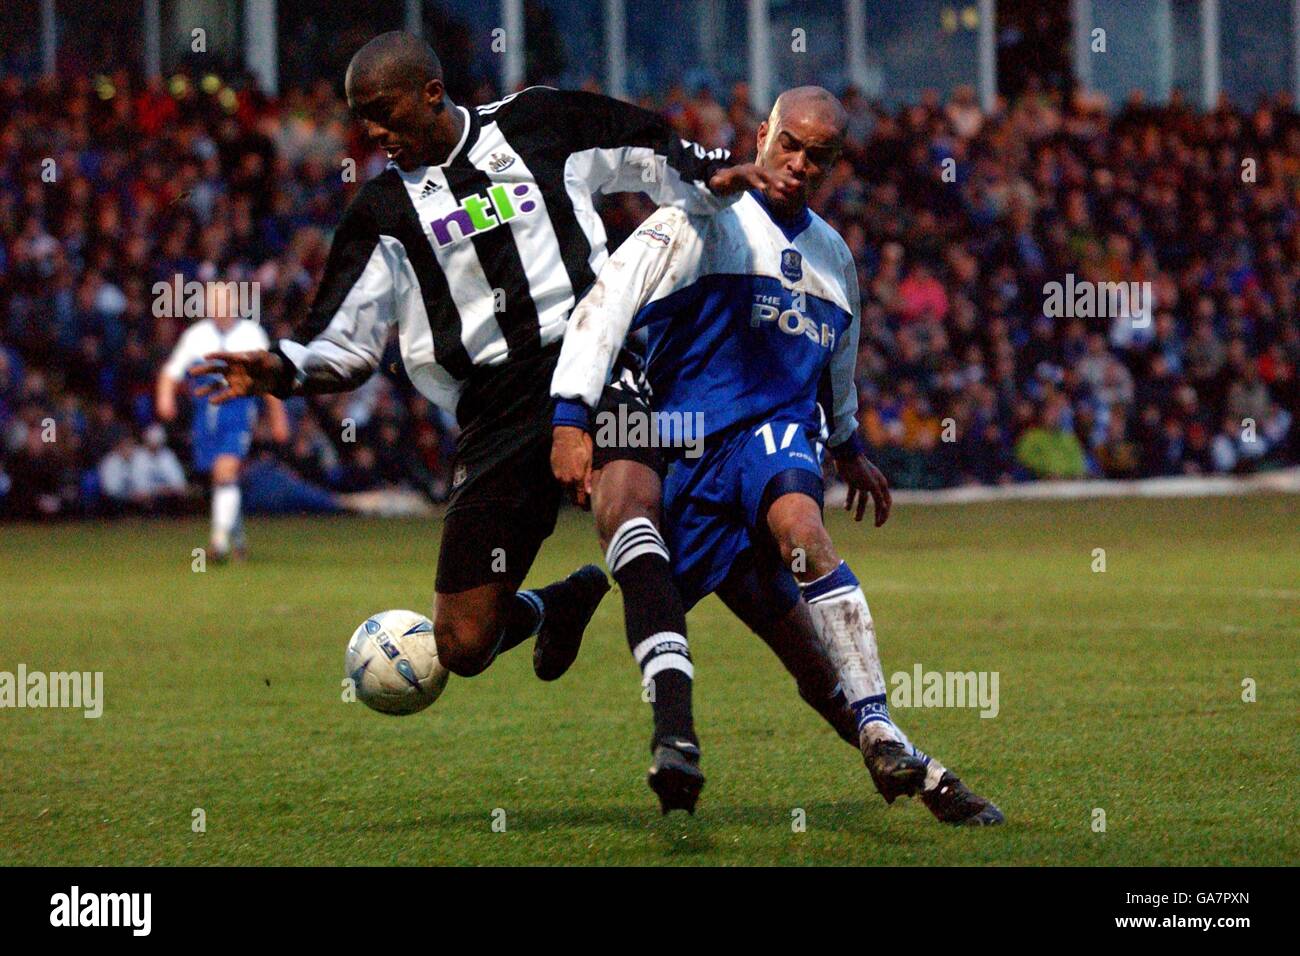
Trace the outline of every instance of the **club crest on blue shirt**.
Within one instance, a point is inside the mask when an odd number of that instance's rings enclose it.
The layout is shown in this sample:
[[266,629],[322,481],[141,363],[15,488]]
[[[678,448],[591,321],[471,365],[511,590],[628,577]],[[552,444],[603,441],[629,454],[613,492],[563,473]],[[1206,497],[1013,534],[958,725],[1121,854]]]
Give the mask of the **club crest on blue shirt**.
[[787,249],[782,252],[781,259],[781,273],[791,282],[796,282],[802,278],[802,256],[796,249]]

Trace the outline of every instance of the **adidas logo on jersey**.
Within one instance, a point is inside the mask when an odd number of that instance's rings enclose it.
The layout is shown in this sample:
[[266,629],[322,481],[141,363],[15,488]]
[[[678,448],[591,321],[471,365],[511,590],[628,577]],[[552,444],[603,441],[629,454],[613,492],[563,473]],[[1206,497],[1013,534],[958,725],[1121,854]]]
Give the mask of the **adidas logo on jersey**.
[[437,183],[431,180],[425,182],[419,198],[424,199],[442,189],[441,184]]
[[534,184],[523,183],[512,186],[494,185],[488,188],[485,195],[480,193],[470,195],[461,200],[456,210],[429,223],[433,240],[438,247],[443,248],[483,232],[491,230],[521,215],[530,214],[539,208],[539,202],[534,198],[528,198],[535,190]]

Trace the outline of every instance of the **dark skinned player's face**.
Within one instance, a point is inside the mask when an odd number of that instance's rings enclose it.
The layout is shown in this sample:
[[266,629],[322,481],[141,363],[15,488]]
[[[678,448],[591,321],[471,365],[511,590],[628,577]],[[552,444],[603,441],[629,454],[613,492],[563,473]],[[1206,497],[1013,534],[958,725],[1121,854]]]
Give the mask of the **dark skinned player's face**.
[[800,212],[839,158],[843,143],[842,133],[838,126],[820,110],[802,109],[796,105],[780,111],[777,116],[761,123],[758,132],[757,163],[767,168],[784,170],[798,180],[799,186],[792,192],[774,189],[764,192],[768,202],[779,213],[789,216]]
[[367,82],[354,83],[350,74],[346,84],[349,105],[353,114],[362,125],[368,138],[381,147],[400,169],[408,172],[430,163],[438,150],[438,118],[442,113],[444,92],[441,80],[431,79],[422,89],[406,86],[384,87]]

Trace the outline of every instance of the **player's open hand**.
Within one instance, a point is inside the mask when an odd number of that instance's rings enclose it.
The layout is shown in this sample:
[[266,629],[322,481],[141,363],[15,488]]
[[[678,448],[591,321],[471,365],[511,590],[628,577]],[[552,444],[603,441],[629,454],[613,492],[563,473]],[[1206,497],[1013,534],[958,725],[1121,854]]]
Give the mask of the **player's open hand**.
[[874,526],[881,527],[889,517],[892,501],[887,480],[880,470],[862,454],[837,462],[837,472],[848,487],[846,510],[856,510],[853,520],[862,522],[869,495],[874,507]]
[[263,350],[238,352],[218,352],[205,355],[203,363],[192,367],[187,374],[192,378],[215,376],[217,377],[199,385],[194,393],[197,397],[207,396],[210,402],[218,405],[235,398],[268,394],[275,384],[281,371],[283,359],[279,355]]
[[751,188],[763,190],[774,189],[786,195],[792,194],[798,190],[800,184],[796,178],[785,171],[763,167],[755,163],[746,163],[725,168],[712,175],[708,184],[711,191],[716,195],[725,196]]
[[571,500],[585,510],[590,508],[590,502],[593,449],[592,437],[584,430],[578,427],[561,425],[554,427],[551,455],[551,466],[556,479],[566,488]]

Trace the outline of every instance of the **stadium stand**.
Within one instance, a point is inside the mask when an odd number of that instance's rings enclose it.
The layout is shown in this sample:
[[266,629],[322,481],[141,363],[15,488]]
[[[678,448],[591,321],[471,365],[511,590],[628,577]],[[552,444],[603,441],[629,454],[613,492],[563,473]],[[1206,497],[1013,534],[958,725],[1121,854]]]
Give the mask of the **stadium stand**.
[[[1285,93],[1244,112],[1225,101],[1212,113],[1194,111],[1178,97],[1159,109],[1134,98],[1112,113],[1083,96],[1069,101],[1031,88],[994,116],[981,113],[969,88],[890,111],[849,90],[850,147],[814,205],[847,240],[858,262],[864,324],[858,368],[862,425],[876,459],[898,488],[937,488],[1043,480],[1245,473],[1297,463],[1300,257],[1300,119]],[[186,505],[167,467],[132,469],[132,458],[187,461],[183,420],[158,433],[152,383],[187,320],[154,316],[154,284],[175,279],[256,280],[260,290],[260,320],[272,338],[287,335],[308,302],[338,215],[359,184],[382,168],[383,155],[362,145],[331,82],[291,87],[269,101],[245,77],[229,81],[184,75],[142,86],[121,74],[0,80],[0,515],[26,517],[173,510]],[[261,433],[250,482],[267,481],[269,507],[330,508],[333,494],[403,486],[438,500],[445,494],[456,426],[412,390],[391,347],[380,376],[350,395],[290,403],[293,438],[280,448]],[[643,105],[664,112],[686,137],[750,155],[758,123],[739,84],[725,96],[677,87]],[[1068,276],[1089,282],[1151,282],[1156,304],[1147,327],[1111,317],[1048,318],[1044,289]],[[639,198],[617,197],[604,209],[614,244],[649,210]],[[357,160],[355,182],[341,174],[347,157]]]

